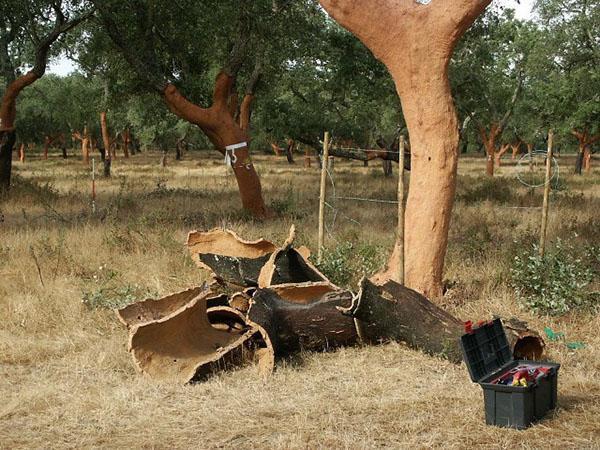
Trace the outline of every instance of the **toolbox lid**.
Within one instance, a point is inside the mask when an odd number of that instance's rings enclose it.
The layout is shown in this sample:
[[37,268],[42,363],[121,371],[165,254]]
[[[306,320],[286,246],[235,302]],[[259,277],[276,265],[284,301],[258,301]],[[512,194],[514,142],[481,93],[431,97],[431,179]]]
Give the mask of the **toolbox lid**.
[[464,359],[470,374],[472,380],[478,382],[497,371],[502,367],[513,360],[513,356],[501,321],[499,318],[485,323],[469,332],[461,337],[461,345]]

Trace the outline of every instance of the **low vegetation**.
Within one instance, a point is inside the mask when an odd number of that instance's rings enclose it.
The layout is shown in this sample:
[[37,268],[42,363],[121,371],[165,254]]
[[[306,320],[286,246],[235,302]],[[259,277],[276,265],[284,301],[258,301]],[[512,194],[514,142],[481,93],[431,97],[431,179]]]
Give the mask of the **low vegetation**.
[[[396,344],[343,350],[328,354],[306,354],[280,364],[270,381],[258,381],[253,367],[227,372],[194,386],[159,385],[137,374],[126,348],[127,334],[110,309],[138,299],[173,292],[202,283],[206,276],[190,261],[183,244],[190,229],[231,228],[245,236],[283,242],[292,223],[296,223],[298,243],[316,249],[319,174],[315,164],[311,170],[289,165],[284,158],[258,156],[254,159],[264,181],[265,200],[276,207],[276,219],[261,223],[241,211],[235,180],[210,152],[186,152],[183,161],[159,167],[160,153],[148,152],[114,162],[112,180],[98,180],[98,214],[91,214],[89,173],[75,158],[64,161],[54,154],[46,161],[35,158],[14,165],[19,179],[9,198],[1,203],[0,268],[0,399],[0,448],[63,446],[78,447],[190,447],[307,448],[426,447],[463,448],[467,446],[514,448],[593,448],[599,440],[600,382],[597,375],[600,358],[599,315],[590,308],[570,308],[565,314],[547,315],[543,308],[530,309],[514,291],[516,256],[528,254],[538,237],[541,195],[515,182],[514,166],[506,164],[496,174],[511,196],[472,203],[461,196],[483,182],[485,159],[469,157],[459,160],[459,199],[452,219],[444,307],[462,320],[518,316],[541,333],[547,326],[586,346],[573,352],[561,342],[547,342],[547,357],[562,364],[559,380],[559,407],[546,420],[524,432],[484,426],[481,389],[470,381],[465,365],[455,365]],[[336,223],[330,211],[327,215],[328,234],[323,269],[338,282],[353,287],[363,272],[370,273],[387,258],[384,250],[393,246],[396,215],[395,206],[337,201]],[[563,180],[568,189],[552,194],[550,216],[550,262],[558,245],[571,256],[561,260],[572,265],[578,258],[577,271],[594,273],[585,292],[598,292],[598,224],[600,220],[600,174],[594,173],[579,180],[569,174]],[[337,190],[373,198],[394,198],[397,179],[382,177],[380,165],[364,168],[360,162],[335,161],[335,178]],[[541,268],[526,266],[518,275],[528,287]],[[556,276],[546,283],[570,285]],[[564,299],[571,301],[573,291],[564,291]],[[560,162],[571,167],[572,159]],[[528,199],[528,208],[519,207]]]

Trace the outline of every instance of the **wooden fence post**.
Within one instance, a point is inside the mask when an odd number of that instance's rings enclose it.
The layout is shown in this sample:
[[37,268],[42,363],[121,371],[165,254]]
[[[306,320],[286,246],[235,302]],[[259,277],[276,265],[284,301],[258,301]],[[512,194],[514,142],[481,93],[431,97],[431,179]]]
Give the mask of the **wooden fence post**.
[[318,237],[318,255],[317,262],[320,264],[322,260],[322,256],[324,244],[324,225],[325,203],[327,169],[329,150],[329,141],[330,139],[329,132],[325,132],[323,147],[323,152],[321,160],[321,172],[320,187],[319,210]]
[[549,203],[549,199],[551,180],[552,156],[553,138],[553,132],[551,129],[548,134],[548,150],[546,158],[546,167],[542,214],[542,219],[540,235],[539,256],[544,257],[545,252],[547,229]]
[[405,277],[404,243],[405,216],[404,197],[405,192],[404,175],[404,163],[405,157],[404,153],[405,143],[405,139],[402,134],[399,139],[399,171],[398,194],[398,220],[397,239],[399,251],[398,280],[400,284],[404,285]]

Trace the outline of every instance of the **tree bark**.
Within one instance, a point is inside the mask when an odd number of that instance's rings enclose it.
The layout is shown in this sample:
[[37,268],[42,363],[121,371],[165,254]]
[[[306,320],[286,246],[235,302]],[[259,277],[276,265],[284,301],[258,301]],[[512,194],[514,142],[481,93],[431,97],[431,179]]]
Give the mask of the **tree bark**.
[[[333,18],[356,35],[388,68],[395,82],[410,136],[412,177],[406,208],[406,285],[431,298],[442,297],[442,278],[451,214],[455,195],[458,154],[459,127],[448,78],[448,65],[457,41],[484,10],[491,0],[448,0],[425,5],[415,2],[388,0],[319,0]],[[387,270],[380,278],[397,280],[398,255],[393,253]],[[388,31],[393,30],[393,39]]]
[[393,174],[393,167],[390,160],[382,160],[382,170],[383,168],[384,177],[391,177]]
[[2,152],[0,166],[0,188],[4,191],[8,191],[10,187],[12,168],[12,153],[15,143],[15,138],[16,100],[21,91],[39,78],[36,72],[32,70],[12,81],[6,88],[0,104],[0,133]]
[[311,168],[311,161],[310,150],[308,146],[305,147],[304,168]]
[[295,141],[291,139],[288,139],[286,150],[286,157],[289,164],[295,164],[295,162],[293,156],[293,151],[295,147]]
[[24,163],[25,161],[25,145],[26,144],[22,143],[17,147],[19,148],[18,152],[19,160],[20,163]]
[[572,130],[572,135],[576,137],[578,141],[579,145],[579,149],[576,161],[575,174],[581,175],[584,168],[587,174],[591,163],[591,151],[590,146],[594,143],[600,140],[600,135],[590,136],[588,130],[579,131],[577,130]]
[[7,192],[10,188],[12,165],[12,154],[16,139],[16,132],[13,130],[0,131],[0,194]]
[[237,180],[243,207],[257,217],[267,217],[268,211],[262,196],[262,190],[259,177],[250,158],[248,145],[249,137],[247,131],[243,128],[246,124],[238,125],[229,110],[229,100],[235,78],[222,70],[216,78],[212,107],[203,108],[190,102],[171,84],[167,84],[163,92],[164,99],[171,111],[179,117],[198,126],[221,153],[225,154],[227,146],[245,143],[244,147],[239,147],[234,150],[235,158],[232,167]]
[[104,151],[103,155],[104,171],[103,176],[107,178],[111,176],[111,163],[112,161],[110,148],[111,146],[107,123],[107,113],[104,111],[100,113],[101,131]]
[[522,143],[521,140],[510,145],[512,151],[512,155],[511,159],[514,160],[515,160],[518,155],[519,155]]
[[591,160],[592,154],[590,149],[586,148],[584,152],[584,158],[583,165],[585,173],[589,175],[591,172]]
[[43,153],[44,155],[44,159],[46,160],[48,159],[49,143],[49,136],[45,136],[44,141],[44,149]]
[[497,137],[501,134],[501,129],[498,124],[491,124],[489,133],[488,134],[484,127],[480,127],[480,136],[484,147],[486,152],[486,174],[491,177],[495,176],[494,175],[494,162],[496,158],[496,141]]
[[463,332],[463,323],[428,300],[417,292],[392,281],[387,282],[379,287],[365,278],[360,282],[360,290],[350,307],[341,311],[360,321],[359,332],[362,340],[368,343],[377,343],[390,340],[406,342],[410,346],[431,354],[443,356],[454,362],[461,362],[462,356],[458,341]]
[[249,324],[256,324],[265,331],[269,338],[276,357],[283,357],[302,351],[324,351],[344,346],[354,345],[358,337],[356,327],[353,319],[340,313],[338,307],[347,308],[352,300],[352,293],[341,291],[325,294],[320,300],[306,304],[301,304],[285,301],[271,289],[259,289],[253,296],[248,314]]
[[503,155],[507,152],[511,145],[507,144],[503,144],[500,148],[498,152],[496,152],[495,157],[495,161],[496,167],[501,167],[501,159]]
[[124,158],[129,158],[129,148],[130,138],[129,129],[127,128],[123,131],[122,135],[123,147]]

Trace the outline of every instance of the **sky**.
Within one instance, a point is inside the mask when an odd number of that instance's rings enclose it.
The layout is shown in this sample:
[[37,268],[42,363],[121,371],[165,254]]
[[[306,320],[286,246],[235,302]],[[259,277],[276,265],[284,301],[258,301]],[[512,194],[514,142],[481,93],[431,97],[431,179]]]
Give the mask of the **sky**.
[[[535,0],[521,0],[519,5],[516,0],[493,0],[494,4],[515,8],[517,18],[523,19],[527,19],[531,17],[531,13]],[[49,72],[52,73],[63,76],[68,74],[76,69],[76,65],[71,61],[65,57],[60,57],[50,64]]]

